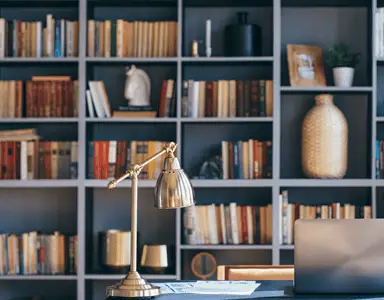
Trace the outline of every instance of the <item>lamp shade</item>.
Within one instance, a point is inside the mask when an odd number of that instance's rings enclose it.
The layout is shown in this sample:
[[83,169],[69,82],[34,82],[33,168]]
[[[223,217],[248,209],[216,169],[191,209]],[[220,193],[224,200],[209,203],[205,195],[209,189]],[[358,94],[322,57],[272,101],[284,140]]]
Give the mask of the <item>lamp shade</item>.
[[172,209],[186,207],[190,206],[195,204],[194,196],[194,192],[191,184],[186,174],[180,167],[179,160],[172,154],[174,153],[169,153],[165,159],[164,164],[164,168],[158,177],[155,189],[155,201],[154,206],[163,209]]

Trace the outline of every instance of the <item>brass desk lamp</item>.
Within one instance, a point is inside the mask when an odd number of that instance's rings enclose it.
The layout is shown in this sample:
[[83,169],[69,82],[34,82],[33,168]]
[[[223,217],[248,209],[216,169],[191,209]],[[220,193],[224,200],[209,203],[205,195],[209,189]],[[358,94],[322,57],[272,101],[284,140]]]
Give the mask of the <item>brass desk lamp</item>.
[[133,165],[119,178],[111,181],[108,185],[108,189],[113,189],[122,181],[128,177],[132,179],[132,205],[131,228],[131,264],[130,271],[126,277],[118,283],[112,286],[107,287],[107,296],[112,298],[116,297],[121,298],[132,298],[151,297],[158,296],[160,292],[159,288],[152,285],[142,278],[137,271],[137,220],[138,182],[138,177],[143,167],[164,154],[167,154],[164,163],[164,167],[157,180],[155,190],[155,199],[154,206],[163,209],[171,209],[187,207],[195,204],[194,192],[190,182],[186,174],[180,167],[179,161],[174,154],[177,144],[171,142],[162,150],[140,164]]

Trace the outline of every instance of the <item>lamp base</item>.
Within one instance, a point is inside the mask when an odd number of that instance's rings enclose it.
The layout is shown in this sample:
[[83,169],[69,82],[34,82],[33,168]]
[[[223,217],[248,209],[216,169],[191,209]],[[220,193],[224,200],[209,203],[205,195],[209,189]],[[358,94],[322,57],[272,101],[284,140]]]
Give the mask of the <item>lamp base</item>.
[[120,282],[112,286],[107,287],[107,292],[106,292],[108,299],[113,299],[128,298],[147,298],[154,297],[160,295],[160,288],[154,286],[150,284],[140,276],[139,272],[129,272],[127,276]]

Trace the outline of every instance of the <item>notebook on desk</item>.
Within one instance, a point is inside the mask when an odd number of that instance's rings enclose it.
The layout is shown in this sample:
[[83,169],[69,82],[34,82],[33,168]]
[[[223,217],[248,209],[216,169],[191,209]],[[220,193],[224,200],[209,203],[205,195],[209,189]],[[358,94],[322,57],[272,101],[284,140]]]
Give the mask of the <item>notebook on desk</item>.
[[294,293],[299,294],[384,294],[384,220],[377,219],[325,220],[318,220],[297,220],[295,224],[294,277]]

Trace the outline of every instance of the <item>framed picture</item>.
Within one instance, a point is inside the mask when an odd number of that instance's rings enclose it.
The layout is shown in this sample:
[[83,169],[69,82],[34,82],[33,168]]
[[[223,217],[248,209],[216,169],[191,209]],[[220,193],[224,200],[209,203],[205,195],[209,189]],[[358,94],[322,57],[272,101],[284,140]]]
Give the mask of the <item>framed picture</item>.
[[290,86],[326,86],[323,59],[322,49],[316,46],[298,45],[288,44],[287,46],[288,66],[289,70]]

